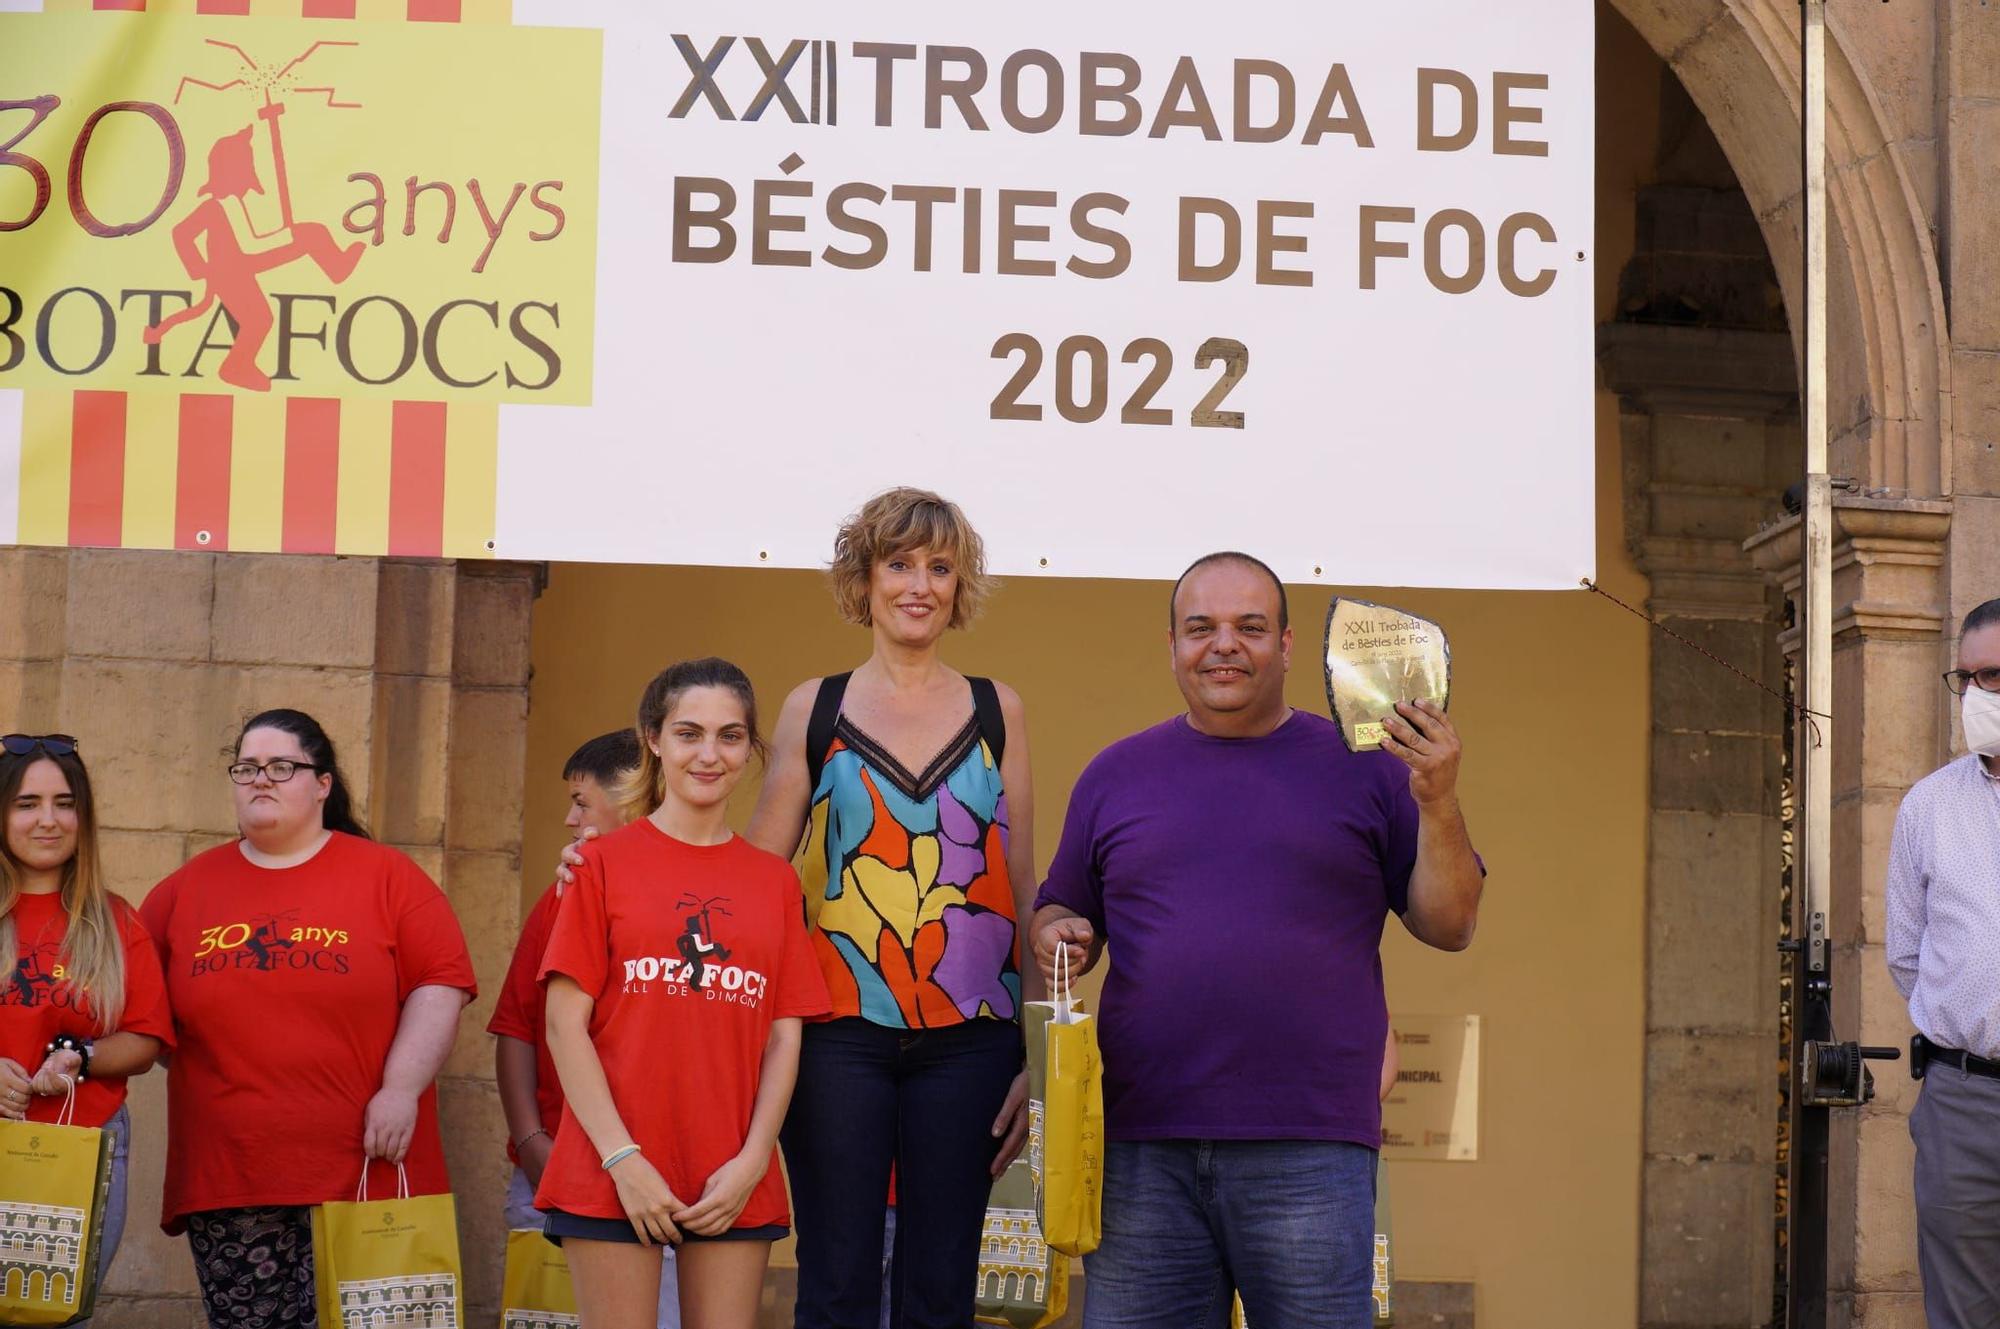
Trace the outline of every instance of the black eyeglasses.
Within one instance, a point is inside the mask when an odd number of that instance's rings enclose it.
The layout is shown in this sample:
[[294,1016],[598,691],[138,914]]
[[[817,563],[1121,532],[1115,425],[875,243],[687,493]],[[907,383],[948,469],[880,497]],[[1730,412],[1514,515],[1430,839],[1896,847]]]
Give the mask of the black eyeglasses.
[[75,737],[63,734],[31,735],[17,733],[0,736],[0,748],[10,755],[27,756],[39,749],[52,756],[68,756],[77,753],[79,742]]
[[253,784],[261,773],[273,783],[284,783],[290,781],[299,770],[317,771],[321,768],[311,763],[286,759],[275,759],[264,763],[242,761],[231,764],[227,769],[229,777],[236,785],[248,785]]
[[1954,670],[1945,672],[1942,676],[1949,691],[1955,695],[1963,695],[1974,685],[1982,691],[2000,693],[2000,667],[1990,667],[1977,670]]

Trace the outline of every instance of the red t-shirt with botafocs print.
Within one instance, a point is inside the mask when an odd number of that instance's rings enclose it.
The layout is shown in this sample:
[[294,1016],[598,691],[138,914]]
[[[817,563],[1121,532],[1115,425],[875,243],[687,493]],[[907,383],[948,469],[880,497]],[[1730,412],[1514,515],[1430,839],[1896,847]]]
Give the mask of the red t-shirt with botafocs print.
[[[182,1230],[188,1213],[225,1208],[310,1205],[352,1197],[361,1174],[366,1107],[378,1090],[406,1000],[418,987],[436,985],[476,992],[474,973],[459,923],[439,886],[401,852],[362,838],[335,833],[311,860],[285,869],[262,868],[247,861],[237,841],[206,851],[158,884],[140,910],[160,952],[178,1037],[168,1076],[169,1130],[162,1221],[169,1234]],[[415,1131],[405,1162],[412,1195],[448,1192],[434,1085],[420,1096]],[[395,1168],[377,1159],[368,1170],[370,1198],[396,1195]]]
[[[583,862],[564,892],[540,974],[567,976],[595,1000],[588,1028],[615,1105],[631,1137],[683,1204],[696,1202],[709,1176],[743,1149],[752,1116],[763,1056],[773,1020],[828,1014],[831,1004],[806,932],[797,876],[790,864],[736,837],[718,846],[696,846],[671,838],[644,818],[582,847]],[[625,1211],[592,1143],[568,1104],[535,1203],[582,1216],[622,1219]],[[789,1222],[784,1184],[774,1149],[770,1165],[734,1226],[759,1227]]]
[[[88,994],[77,990],[67,969],[64,948],[70,921],[59,892],[46,894],[17,896],[11,913],[16,929],[17,954],[12,975],[0,976],[0,1055],[14,1060],[32,1076],[45,1061],[47,1045],[60,1033],[91,1040],[104,1036],[95,1006]],[[153,1037],[171,1051],[174,1035],[158,959],[136,909],[114,896],[110,906],[121,935],[124,959],[124,1005],[115,1030]],[[115,1115],[127,1098],[127,1078],[90,1075],[77,1085],[73,1125],[101,1128]],[[53,1123],[65,1110],[67,1095],[37,1096],[31,1100],[27,1120]]]

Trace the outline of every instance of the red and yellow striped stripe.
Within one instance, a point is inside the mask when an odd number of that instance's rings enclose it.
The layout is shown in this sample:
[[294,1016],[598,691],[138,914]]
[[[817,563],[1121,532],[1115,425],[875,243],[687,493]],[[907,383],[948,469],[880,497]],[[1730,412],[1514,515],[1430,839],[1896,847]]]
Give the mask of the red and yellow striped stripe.
[[[498,409],[492,403],[393,402],[230,393],[130,394],[120,391],[28,389],[23,396],[18,540],[23,544],[491,558],[497,489]],[[511,0],[48,0],[51,12],[134,11],[221,16],[270,15],[414,22],[511,22]]]

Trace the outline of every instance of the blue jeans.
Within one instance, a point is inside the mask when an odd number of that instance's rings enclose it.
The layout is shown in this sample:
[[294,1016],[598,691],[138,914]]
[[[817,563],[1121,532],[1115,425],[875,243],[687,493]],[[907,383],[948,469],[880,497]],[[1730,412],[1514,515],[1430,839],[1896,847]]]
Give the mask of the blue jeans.
[[[106,1208],[103,1217],[96,1271],[97,1296],[101,1299],[105,1294],[104,1281],[114,1261],[125,1224],[127,1201],[127,1181],[130,1128],[129,1112],[122,1104],[117,1113],[104,1124],[103,1129],[110,1135],[111,1157]],[[77,1321],[75,1329],[87,1329],[92,1320]]]
[[1111,1142],[1106,1149],[1100,1248],[1085,1259],[1084,1329],[1150,1329],[1169,1323],[1180,1329],[1228,1329],[1233,1291],[1243,1298],[1246,1322],[1255,1329],[1370,1329],[1376,1151],[1348,1143],[1304,1141],[1205,1141]]
[[890,1169],[895,1165],[898,1203],[889,1289],[889,1323],[900,1329],[962,1329],[973,1321],[981,1234],[998,1140],[990,1132],[1023,1057],[1020,1028],[1014,1023],[982,1018],[938,1029],[899,1029],[848,1018],[804,1026],[798,1080],[781,1138],[792,1193],[798,1264],[795,1329],[878,1329],[883,1321],[883,1250]]

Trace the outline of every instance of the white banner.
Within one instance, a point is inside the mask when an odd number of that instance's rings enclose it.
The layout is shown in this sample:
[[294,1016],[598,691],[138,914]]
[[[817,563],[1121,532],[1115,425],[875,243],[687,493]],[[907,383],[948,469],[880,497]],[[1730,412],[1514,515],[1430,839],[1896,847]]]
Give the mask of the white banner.
[[1242,546],[1293,580],[1366,585],[1568,588],[1593,572],[1592,8],[1581,0],[1252,5],[1016,3],[978,7],[895,0],[837,6],[786,0],[723,8],[524,0],[516,20],[605,27],[594,403],[589,410],[503,407],[498,552],[504,556],[808,566],[826,561],[835,524],[872,491],[898,482],[934,487],[967,507],[1001,572],[1168,578],[1201,551]]
[[1569,588],[1593,571],[1592,7],[1584,0],[1244,4],[754,0],[730,5],[614,0],[384,0],[339,19],[301,18],[295,2],[253,0],[248,17],[184,12],[0,14],[0,160],[0,537],[28,543],[808,567],[825,564],[836,525],[874,492],[897,483],[934,487],[966,507],[1002,574],[1170,578],[1201,552],[1236,546],[1263,556],[1288,580],[1362,586]]

